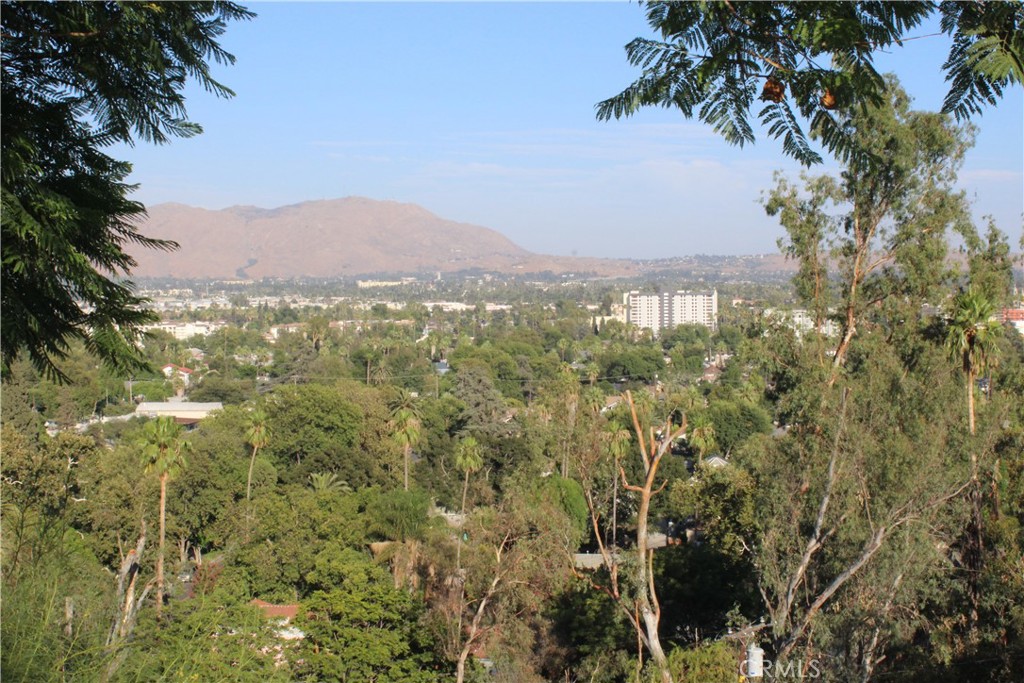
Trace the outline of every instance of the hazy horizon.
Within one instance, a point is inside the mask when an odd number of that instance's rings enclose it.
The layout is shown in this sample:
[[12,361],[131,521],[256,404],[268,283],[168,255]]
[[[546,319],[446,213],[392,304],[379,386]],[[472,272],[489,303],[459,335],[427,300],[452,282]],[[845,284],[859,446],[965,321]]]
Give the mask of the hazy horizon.
[[[594,104],[623,90],[639,73],[626,62],[623,46],[637,36],[652,36],[641,7],[625,3],[387,3],[252,3],[257,19],[229,26],[221,43],[238,58],[235,65],[215,68],[215,76],[238,94],[231,100],[218,99],[192,85],[187,92],[189,117],[205,127],[203,135],[158,147],[142,143],[112,153],[135,164],[129,181],[141,184],[134,198],[148,205],[171,202],[212,210],[245,205],[272,208],[314,200],[357,196],[416,204],[443,218],[494,229],[526,250],[539,254],[641,259],[677,257],[695,253],[728,255],[775,253],[782,230],[758,203],[777,169],[794,179],[802,168],[782,155],[780,142],[760,136],[756,146],[730,147],[708,127],[671,110],[649,109],[622,121],[596,122]],[[976,220],[991,214],[1017,250],[1024,213],[1024,90],[1014,85],[997,105],[973,119],[980,132],[960,174],[960,186],[973,201]],[[923,26],[921,37],[877,58],[880,70],[895,71],[921,109],[937,109],[947,89],[940,72],[948,42]],[[837,170],[826,165],[809,170],[815,174]]]

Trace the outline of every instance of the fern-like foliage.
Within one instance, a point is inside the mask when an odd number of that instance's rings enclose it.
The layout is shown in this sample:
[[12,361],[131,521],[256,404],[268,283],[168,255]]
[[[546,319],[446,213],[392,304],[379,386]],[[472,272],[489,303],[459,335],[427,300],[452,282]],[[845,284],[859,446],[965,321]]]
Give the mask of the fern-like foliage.
[[154,319],[126,277],[135,263],[127,247],[174,249],[177,244],[141,235],[135,227],[145,208],[128,198],[134,187],[125,182],[132,167],[105,154],[102,149],[117,142],[132,144],[136,138],[155,143],[198,134],[201,128],[187,119],[182,89],[190,78],[221,97],[233,94],[210,76],[209,61],[229,63],[234,59],[216,43],[229,21],[249,18],[252,13],[232,3],[3,2],[0,17],[3,37],[0,175],[2,182],[2,357],[5,376],[14,358],[24,352],[39,370],[56,379],[64,378],[57,364],[76,339],[115,369],[126,373],[144,364],[137,345],[142,325]]
[[873,66],[873,53],[899,44],[938,8],[942,14],[942,29],[955,39],[945,66],[952,87],[943,109],[963,119],[998,101],[1006,87],[1022,80],[1024,57],[1024,4],[1007,2],[840,2],[655,2],[646,4],[646,18],[661,40],[636,39],[626,46],[628,62],[642,70],[640,76],[621,93],[595,105],[598,120],[626,117],[647,106],[675,108],[688,118],[697,117],[733,144],[741,146],[754,141],[751,110],[757,97],[768,104],[755,113],[770,137],[780,140],[785,154],[809,166],[823,161],[809,141],[813,140],[844,164],[859,154],[856,142],[839,120],[885,100],[886,82]]
[[943,67],[946,71],[950,89],[943,103],[943,110],[952,113],[961,121],[981,112],[984,105],[995,105],[1006,87],[1024,82],[1024,4],[1017,2],[992,2],[974,3],[942,2],[941,7],[943,31],[953,36],[953,43],[948,58]]

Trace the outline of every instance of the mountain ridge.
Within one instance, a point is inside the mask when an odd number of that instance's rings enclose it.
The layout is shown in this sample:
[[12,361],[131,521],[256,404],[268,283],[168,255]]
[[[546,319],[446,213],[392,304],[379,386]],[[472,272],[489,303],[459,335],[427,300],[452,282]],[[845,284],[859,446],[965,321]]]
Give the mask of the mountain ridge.
[[135,255],[137,264],[132,273],[139,277],[207,278],[244,277],[340,277],[388,273],[417,274],[475,269],[504,273],[585,272],[612,277],[633,274],[637,267],[627,260],[548,256],[531,253],[491,228],[443,219],[417,204],[354,196],[301,202],[268,209],[250,205],[237,205],[214,211],[174,202],[148,206],[148,216],[139,223],[138,229],[145,236],[176,241],[181,248],[171,253],[145,249]]
[[141,249],[132,250],[138,265],[131,270],[134,277],[184,279],[338,278],[376,276],[417,276],[473,270],[513,275],[550,274],[614,279],[621,278],[678,276],[692,280],[789,277],[797,264],[778,253],[737,256],[688,255],[654,259],[619,259],[535,254],[519,246],[494,229],[445,219],[414,203],[354,196],[295,203],[272,208],[241,204],[214,210],[173,202],[150,205],[147,217],[138,223],[138,231],[145,236],[176,241],[181,247],[175,252]]

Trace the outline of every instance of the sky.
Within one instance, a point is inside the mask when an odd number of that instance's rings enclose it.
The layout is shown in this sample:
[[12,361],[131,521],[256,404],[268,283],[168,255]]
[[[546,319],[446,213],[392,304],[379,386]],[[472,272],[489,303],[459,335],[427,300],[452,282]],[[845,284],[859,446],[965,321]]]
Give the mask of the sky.
[[[218,98],[193,85],[186,90],[188,117],[204,127],[204,134],[157,147],[142,142],[111,153],[134,164],[130,181],[140,186],[132,197],[148,205],[171,201],[215,210],[241,204],[270,208],[312,200],[357,196],[417,204],[444,218],[495,229],[523,248],[539,254],[661,259],[699,254],[731,255],[775,252],[783,230],[759,203],[776,170],[796,179],[802,167],[782,155],[780,142],[760,135],[755,146],[732,147],[703,124],[673,110],[647,109],[628,119],[597,122],[595,104],[622,91],[639,73],[626,60],[624,46],[635,37],[655,37],[636,2],[380,2],[244,3],[259,16],[252,21],[230,24],[220,43],[238,59],[234,65],[214,68],[214,76],[237,93],[233,99]],[[973,121],[980,131],[960,173],[960,187],[968,193],[980,228],[990,214],[1018,250],[1024,209],[1024,90],[1018,86]],[[948,47],[945,36],[910,41],[875,60],[879,70],[896,72],[920,109],[937,110],[947,89],[941,69]],[[813,173],[836,171],[826,164]]]

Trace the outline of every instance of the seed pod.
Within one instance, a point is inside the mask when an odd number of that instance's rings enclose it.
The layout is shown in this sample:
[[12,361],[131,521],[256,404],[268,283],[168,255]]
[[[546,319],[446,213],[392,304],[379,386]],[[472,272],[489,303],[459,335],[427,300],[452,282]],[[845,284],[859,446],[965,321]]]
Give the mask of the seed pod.
[[781,102],[785,95],[785,84],[773,77],[769,77],[765,82],[760,99],[764,101]]

